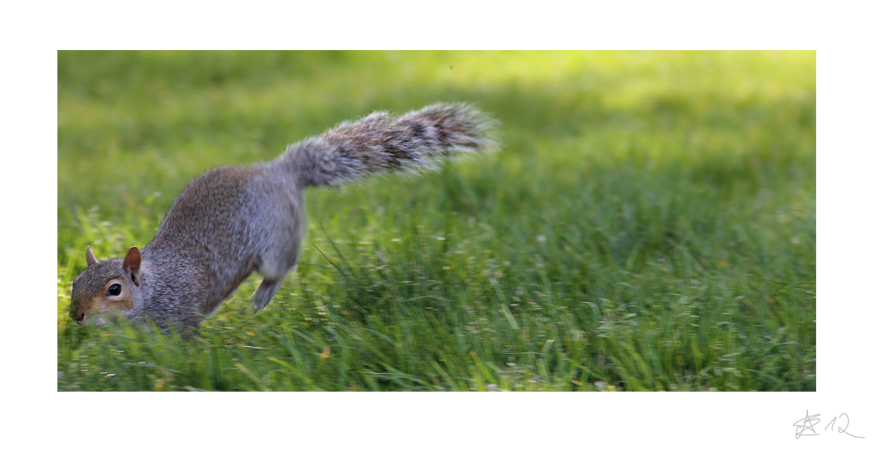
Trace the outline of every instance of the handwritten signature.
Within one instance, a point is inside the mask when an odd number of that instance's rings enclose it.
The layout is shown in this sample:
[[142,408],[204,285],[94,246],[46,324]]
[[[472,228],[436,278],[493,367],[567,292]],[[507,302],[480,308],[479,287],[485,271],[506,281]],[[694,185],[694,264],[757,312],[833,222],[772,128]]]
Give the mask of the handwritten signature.
[[[809,415],[808,410],[806,412],[806,416],[793,424],[796,429],[796,440],[803,436],[814,436],[821,435],[814,428],[814,426],[820,423],[820,414]],[[865,439],[865,437],[853,435],[847,432],[850,420],[846,413],[842,413],[841,415],[833,418],[824,430],[828,430],[832,431],[837,428],[838,432],[856,438]],[[845,418],[845,427],[836,426],[837,421],[843,417]]]

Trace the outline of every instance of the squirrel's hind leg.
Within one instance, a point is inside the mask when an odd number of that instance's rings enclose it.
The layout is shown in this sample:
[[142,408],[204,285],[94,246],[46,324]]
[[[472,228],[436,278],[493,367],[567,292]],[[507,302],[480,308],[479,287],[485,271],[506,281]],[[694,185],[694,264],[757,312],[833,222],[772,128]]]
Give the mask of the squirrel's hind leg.
[[273,255],[263,260],[257,270],[263,276],[263,280],[253,295],[253,300],[251,306],[255,313],[264,308],[274,297],[278,291],[283,281],[296,267],[297,256],[293,250],[291,254],[283,256],[277,255]]
[[262,309],[271,301],[278,291],[284,278],[275,279],[269,278],[264,278],[260,285],[255,292],[253,296],[252,307],[255,313]]

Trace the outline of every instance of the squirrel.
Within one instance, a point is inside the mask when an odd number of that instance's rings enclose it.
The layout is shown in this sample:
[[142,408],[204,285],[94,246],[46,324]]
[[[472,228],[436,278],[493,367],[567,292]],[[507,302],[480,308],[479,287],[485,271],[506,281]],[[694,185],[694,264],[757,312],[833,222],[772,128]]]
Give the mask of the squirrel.
[[396,118],[379,110],[359,120],[343,122],[319,136],[311,137],[287,147],[285,152],[272,161],[251,166],[228,166],[211,169],[190,182],[175,199],[158,228],[152,241],[141,250],[135,246],[130,248],[123,259],[97,260],[89,245],[86,250],[87,267],[73,282],[69,315],[79,325],[103,325],[122,316],[133,322],[153,321],[162,331],[172,326],[181,331],[197,327],[222,304],[252,272],[257,271],[264,278],[253,295],[251,306],[255,312],[262,310],[275,296],[285,278],[296,266],[304,230],[304,188],[335,185],[358,180],[368,175],[394,171],[432,169],[445,158],[494,151],[498,147],[493,133],[496,120],[464,103],[444,104],[439,102]]

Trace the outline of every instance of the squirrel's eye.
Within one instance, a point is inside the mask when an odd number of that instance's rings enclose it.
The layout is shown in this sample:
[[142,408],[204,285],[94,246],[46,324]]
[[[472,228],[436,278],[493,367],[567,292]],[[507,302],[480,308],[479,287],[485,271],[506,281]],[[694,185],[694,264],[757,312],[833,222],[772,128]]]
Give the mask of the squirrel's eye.
[[116,283],[111,286],[110,287],[108,291],[109,294],[115,296],[120,295],[121,291],[121,285]]

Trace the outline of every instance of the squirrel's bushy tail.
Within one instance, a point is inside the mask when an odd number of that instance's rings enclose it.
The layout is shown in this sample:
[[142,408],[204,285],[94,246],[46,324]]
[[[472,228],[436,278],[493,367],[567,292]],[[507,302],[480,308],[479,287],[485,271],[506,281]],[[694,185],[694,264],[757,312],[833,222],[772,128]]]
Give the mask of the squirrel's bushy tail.
[[476,109],[466,104],[434,104],[398,117],[392,117],[384,112],[375,112],[360,120],[344,122],[323,134],[292,145],[275,163],[293,173],[301,187],[331,185],[353,181],[372,173],[410,169],[425,169],[434,167],[442,159],[465,154],[489,152],[497,148],[492,129],[495,121]]

